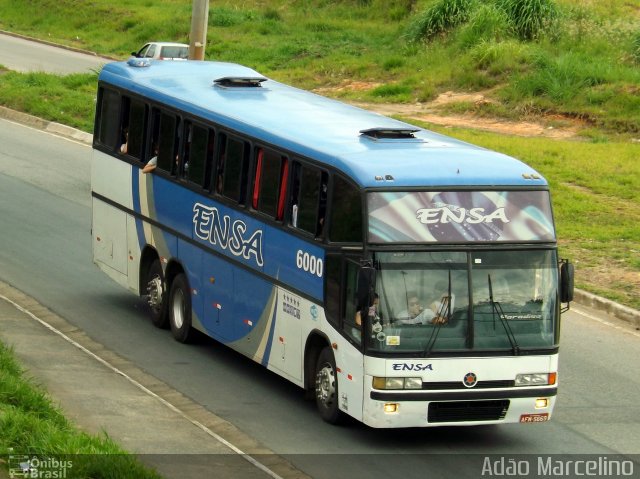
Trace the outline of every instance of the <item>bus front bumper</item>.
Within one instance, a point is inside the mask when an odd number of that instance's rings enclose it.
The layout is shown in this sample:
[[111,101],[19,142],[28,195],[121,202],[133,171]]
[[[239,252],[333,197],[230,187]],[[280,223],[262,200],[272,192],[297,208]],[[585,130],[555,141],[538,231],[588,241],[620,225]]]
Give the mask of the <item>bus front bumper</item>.
[[365,400],[363,415],[363,422],[372,427],[389,428],[450,426],[462,426],[513,423],[535,423],[548,421],[551,417],[557,392],[557,387],[538,387],[536,388],[510,388],[506,390],[466,390],[441,392],[409,391],[386,391],[370,390]]

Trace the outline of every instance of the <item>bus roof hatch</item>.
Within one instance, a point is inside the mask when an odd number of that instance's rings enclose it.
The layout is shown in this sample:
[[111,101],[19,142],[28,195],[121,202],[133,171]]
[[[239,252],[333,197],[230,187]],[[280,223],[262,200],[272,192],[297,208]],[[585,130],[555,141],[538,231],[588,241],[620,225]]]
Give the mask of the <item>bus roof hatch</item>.
[[378,127],[360,130],[361,135],[374,139],[413,139],[417,137],[413,134],[421,130],[418,129]]
[[244,88],[261,87],[261,83],[268,79],[264,77],[222,77],[214,80],[214,85],[225,88],[233,88],[242,87]]

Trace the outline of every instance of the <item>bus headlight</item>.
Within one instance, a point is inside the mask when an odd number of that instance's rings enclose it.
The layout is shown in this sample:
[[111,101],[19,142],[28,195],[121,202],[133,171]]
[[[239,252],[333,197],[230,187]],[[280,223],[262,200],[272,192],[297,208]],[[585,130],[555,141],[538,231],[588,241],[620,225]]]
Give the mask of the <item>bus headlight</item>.
[[530,373],[526,374],[517,374],[515,381],[515,386],[528,386],[547,385],[551,385],[555,384],[556,380],[556,373]]
[[388,390],[415,389],[422,389],[422,379],[419,377],[409,377],[405,378],[401,377],[373,377],[372,385],[374,389]]

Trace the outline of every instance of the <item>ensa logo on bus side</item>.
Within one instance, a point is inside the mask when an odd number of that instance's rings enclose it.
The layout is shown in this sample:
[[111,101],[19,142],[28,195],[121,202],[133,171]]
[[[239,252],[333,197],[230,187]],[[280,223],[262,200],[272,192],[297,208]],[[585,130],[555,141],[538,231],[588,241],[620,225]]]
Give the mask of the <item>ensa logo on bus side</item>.
[[263,266],[262,245],[262,230],[257,230],[251,234],[247,233],[247,225],[241,220],[235,220],[231,225],[231,218],[227,215],[222,216],[216,208],[197,203],[193,207],[194,215],[193,219],[194,227],[194,231],[197,237],[230,252],[236,256],[241,256],[248,260],[253,256],[258,266]]

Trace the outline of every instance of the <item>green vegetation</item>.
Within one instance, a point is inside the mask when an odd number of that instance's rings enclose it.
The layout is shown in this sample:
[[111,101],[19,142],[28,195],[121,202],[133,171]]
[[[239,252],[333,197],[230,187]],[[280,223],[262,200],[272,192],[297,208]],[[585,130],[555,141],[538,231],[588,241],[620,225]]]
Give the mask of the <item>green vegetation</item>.
[[[452,90],[490,90],[490,96],[501,103],[511,115],[563,115],[585,121],[609,134],[640,132],[640,59],[640,10],[626,0],[364,0],[271,0],[239,2],[223,0],[210,3],[207,58],[244,63],[271,77],[309,89],[328,86],[341,87],[333,96],[376,102],[403,102],[428,101],[441,92]],[[121,58],[149,40],[187,41],[190,27],[191,0],[179,0],[156,3],[147,0],[84,2],[69,0],[29,0],[30,9],[20,2],[0,0],[0,28]],[[353,82],[383,83],[383,88],[349,88]],[[90,17],[100,21],[87,22]]]
[[38,117],[57,122],[89,132],[93,130],[93,121],[95,110],[95,96],[97,81],[97,73],[60,76],[38,72],[22,74],[14,72],[5,72],[0,78],[0,104],[16,110],[27,112]]
[[[580,141],[529,139],[454,129],[445,133],[518,157],[543,173],[551,184],[562,255],[577,261],[577,286],[640,309],[640,216],[638,154],[640,143],[640,8],[626,0],[337,0],[268,0],[240,2],[222,0],[210,3],[207,58],[245,64],[274,79],[339,98],[377,103],[426,103],[446,91],[482,92],[488,101],[479,105],[467,100],[438,107],[442,113],[468,114],[513,120],[532,120],[550,126],[571,124],[577,128]],[[191,14],[191,0],[152,2],[147,0],[80,2],[73,0],[29,0],[30,9],[19,2],[0,0],[0,28],[121,58],[150,40],[187,41]],[[91,131],[96,75],[76,75],[62,79],[51,75],[22,75],[0,71],[0,103]]]
[[[12,351],[0,341],[0,432],[0,450],[4,456],[11,447],[16,454],[40,458],[44,463],[48,459],[54,458],[60,461],[71,461],[72,467],[64,469],[66,478],[159,478],[160,476],[141,465],[136,458],[126,453],[107,437],[97,437],[89,435],[76,429],[51,402],[43,390],[25,377],[23,372],[14,359]],[[47,471],[41,468],[41,473],[53,472],[60,473],[59,469]]]

